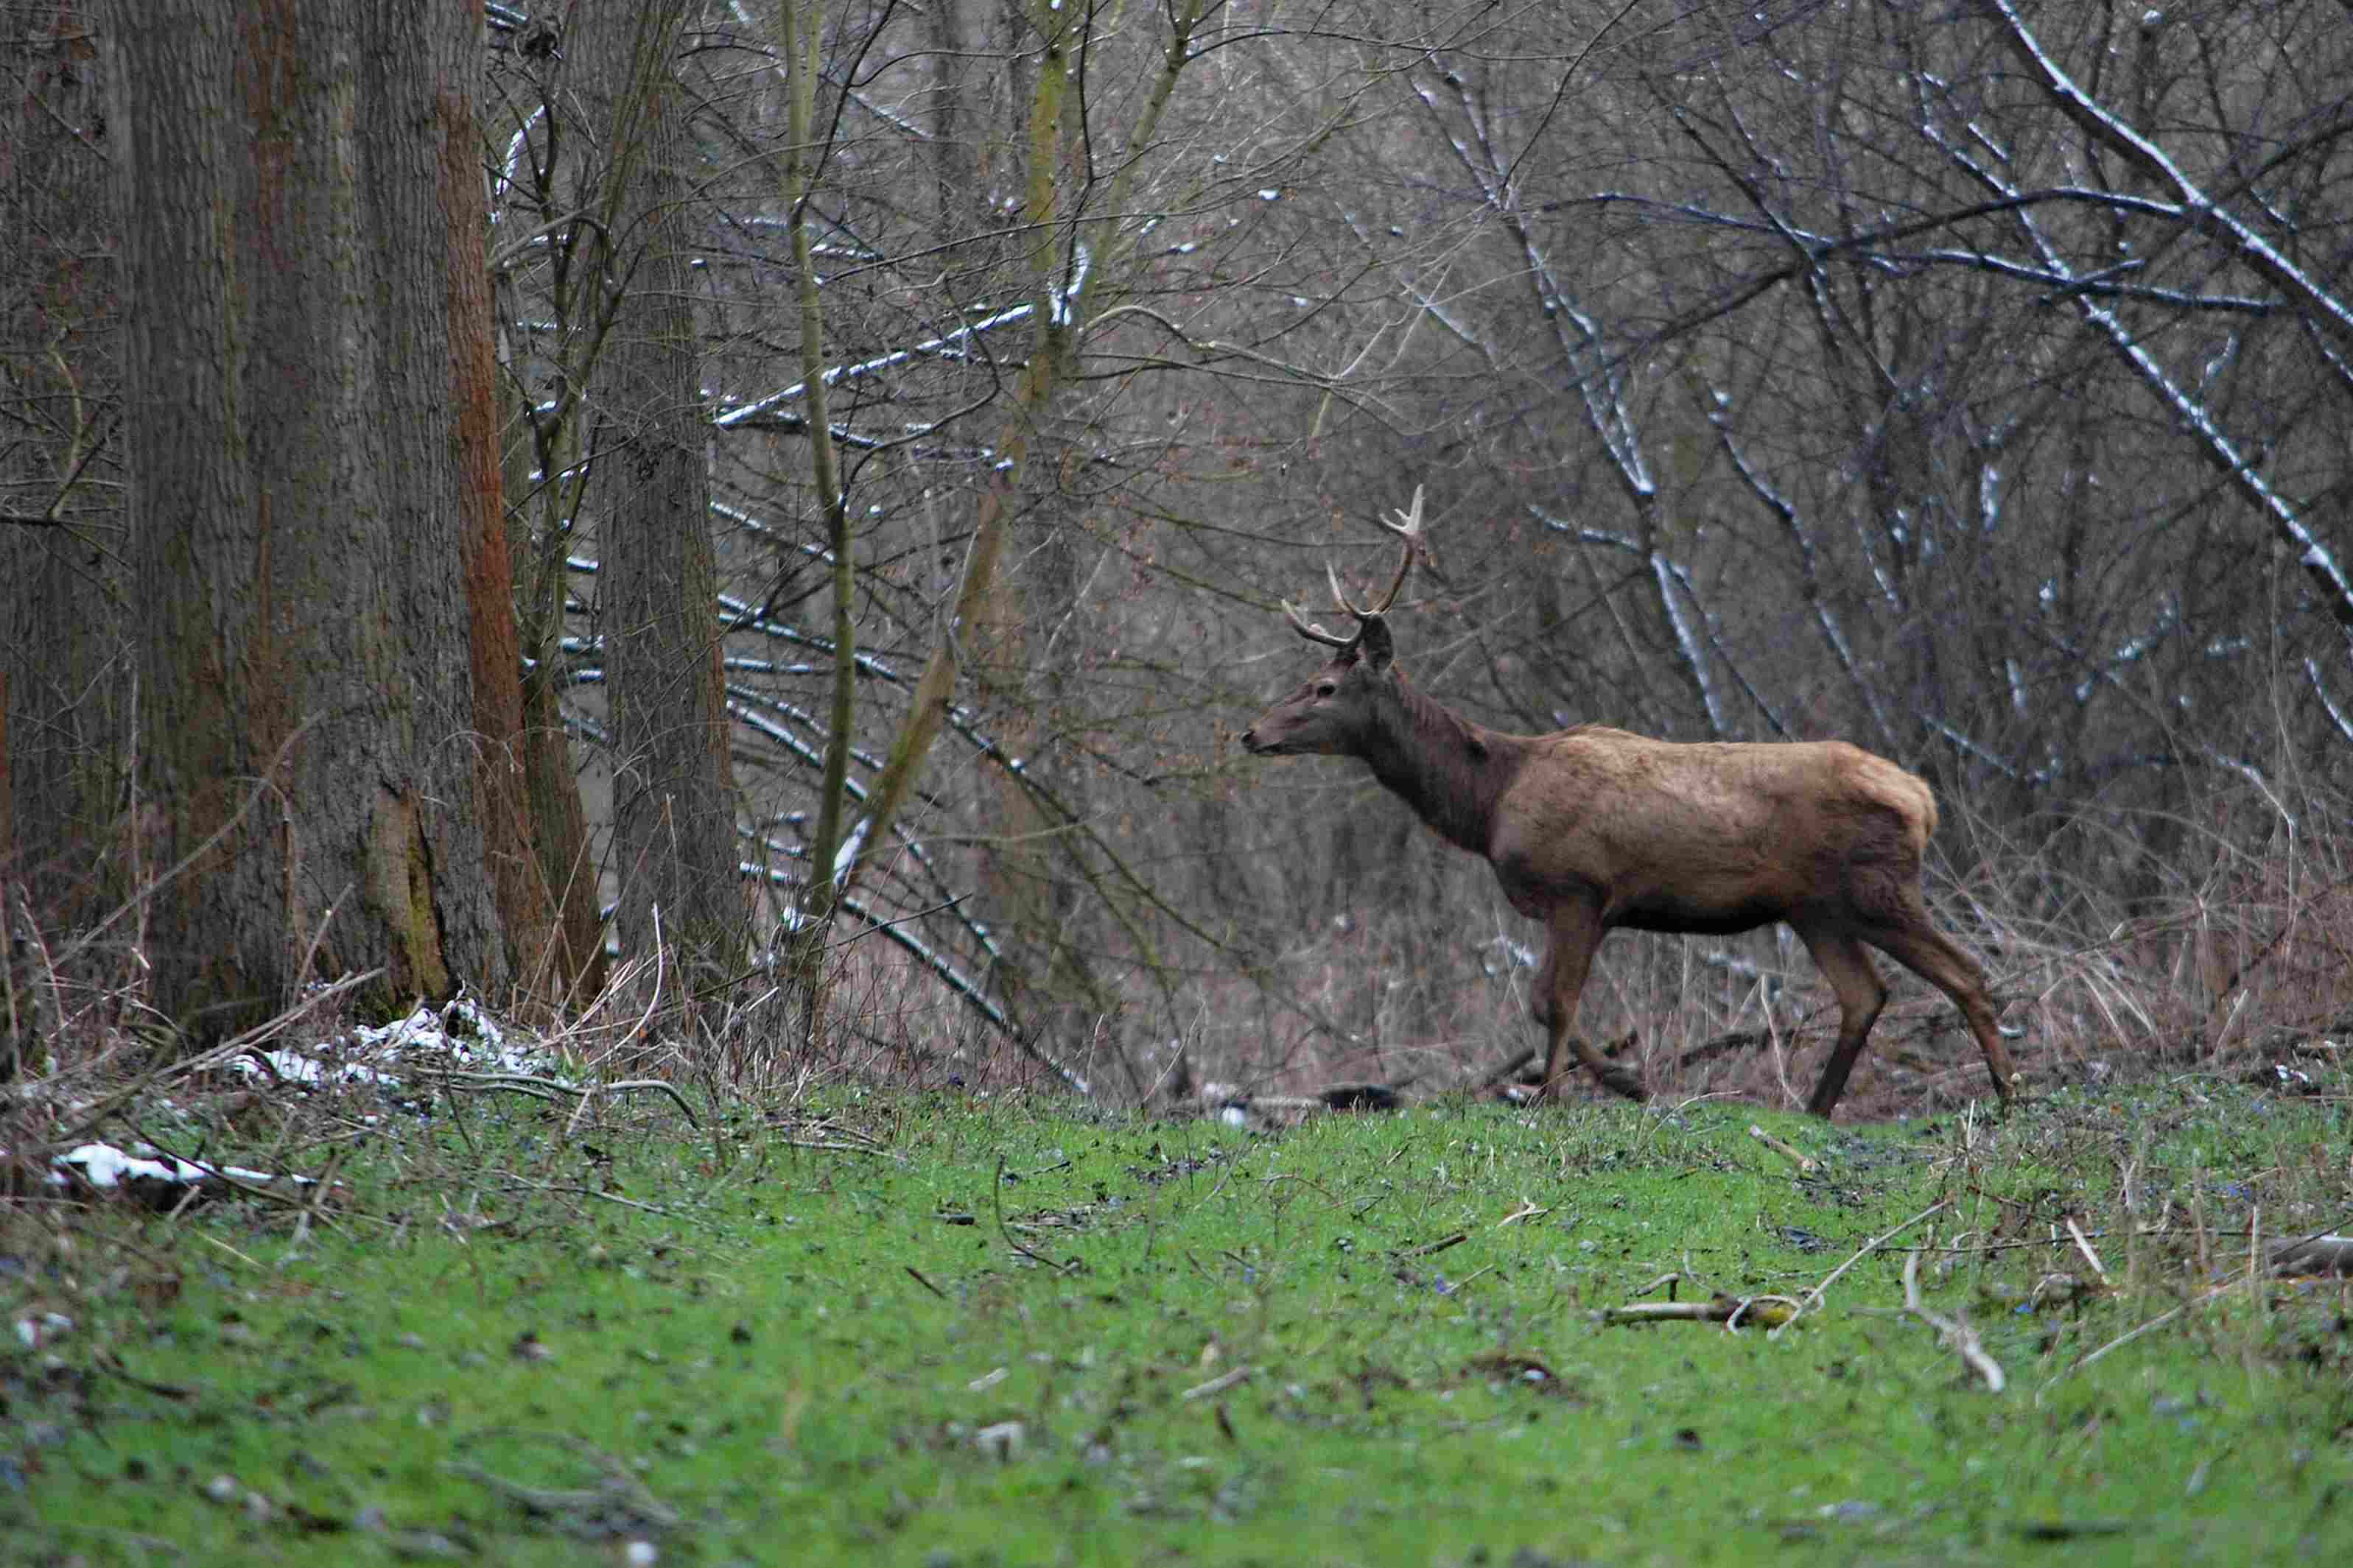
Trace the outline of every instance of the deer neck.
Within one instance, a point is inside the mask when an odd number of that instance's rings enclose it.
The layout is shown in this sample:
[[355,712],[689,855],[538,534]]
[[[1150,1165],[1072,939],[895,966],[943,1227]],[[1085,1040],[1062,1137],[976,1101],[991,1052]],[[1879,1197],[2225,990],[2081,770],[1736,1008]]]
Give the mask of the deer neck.
[[1398,673],[1362,754],[1378,782],[1409,804],[1430,826],[1456,846],[1483,855],[1488,848],[1494,806],[1523,760],[1513,738],[1468,722],[1421,693]]

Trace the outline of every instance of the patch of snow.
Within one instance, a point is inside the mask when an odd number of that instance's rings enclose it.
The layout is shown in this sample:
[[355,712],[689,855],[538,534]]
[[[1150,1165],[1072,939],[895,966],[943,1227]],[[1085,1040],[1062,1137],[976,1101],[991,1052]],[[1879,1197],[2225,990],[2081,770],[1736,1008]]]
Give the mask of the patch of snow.
[[313,1087],[333,1084],[401,1088],[404,1080],[398,1069],[405,1060],[464,1071],[548,1075],[555,1066],[554,1055],[537,1046],[512,1040],[495,1019],[470,999],[462,997],[438,1010],[421,1005],[404,1018],[378,1026],[364,1026],[304,1048],[280,1048],[238,1058],[233,1067],[248,1079]]
[[[225,1177],[235,1181],[265,1184],[280,1179],[268,1173],[237,1166],[208,1166],[170,1156],[131,1154],[106,1143],[88,1142],[55,1158],[54,1163],[78,1175],[92,1188],[108,1191],[135,1181],[182,1186],[195,1186],[206,1180]],[[297,1182],[307,1182],[310,1178],[295,1177]]]

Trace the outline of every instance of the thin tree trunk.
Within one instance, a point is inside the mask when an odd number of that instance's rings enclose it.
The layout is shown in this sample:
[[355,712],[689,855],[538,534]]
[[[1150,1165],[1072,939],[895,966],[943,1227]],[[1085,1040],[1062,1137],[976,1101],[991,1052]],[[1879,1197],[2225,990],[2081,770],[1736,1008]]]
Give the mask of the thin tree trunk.
[[[554,441],[543,447],[536,436],[514,441],[506,456],[504,493],[510,503],[506,541],[515,590],[521,660],[523,787],[539,877],[556,904],[557,923],[549,955],[551,994],[561,1003],[578,1004],[604,989],[606,966],[599,879],[571,741],[561,709],[569,499],[576,494],[571,445],[564,439],[577,426],[568,418],[554,427]],[[532,429],[520,384],[511,374],[501,380],[501,425],[508,429]]]
[[799,313],[801,371],[808,416],[811,476],[826,521],[831,568],[833,679],[816,833],[812,839],[792,949],[792,972],[802,999],[802,1036],[813,1042],[825,1019],[823,955],[840,887],[846,885],[860,840],[844,845],[842,826],[855,708],[854,535],[832,443],[825,360],[824,316],[807,225],[808,159],[812,152],[821,6],[814,0],[786,0],[778,8],[778,30],[788,98],[784,182]]
[[586,83],[599,103],[611,105],[599,138],[615,236],[632,247],[614,255],[604,282],[613,325],[596,374],[601,412],[591,458],[602,520],[602,611],[614,755],[614,857],[620,885],[617,920],[624,953],[645,956],[665,942],[705,973],[732,973],[743,960],[749,912],[741,873],[723,679],[696,335],[680,213],[685,191],[680,97],[671,61],[686,6],[681,0],[641,7],[628,0],[610,0],[582,46]]

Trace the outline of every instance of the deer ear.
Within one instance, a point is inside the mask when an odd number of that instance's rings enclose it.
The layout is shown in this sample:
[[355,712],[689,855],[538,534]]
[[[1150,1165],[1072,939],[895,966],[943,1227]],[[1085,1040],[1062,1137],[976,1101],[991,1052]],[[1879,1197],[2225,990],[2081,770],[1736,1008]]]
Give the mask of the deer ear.
[[1359,653],[1370,671],[1377,675],[1387,668],[1393,657],[1393,644],[1384,618],[1377,615],[1363,619],[1359,635]]

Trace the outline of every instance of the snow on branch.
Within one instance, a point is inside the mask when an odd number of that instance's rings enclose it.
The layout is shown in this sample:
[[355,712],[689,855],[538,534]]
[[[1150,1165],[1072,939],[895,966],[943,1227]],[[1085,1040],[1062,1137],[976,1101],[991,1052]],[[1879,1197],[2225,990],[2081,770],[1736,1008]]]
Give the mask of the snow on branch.
[[1822,589],[1816,548],[1795,503],[1782,494],[1757,467],[1734,438],[1728,416],[1730,399],[1722,391],[1711,389],[1713,405],[1705,411],[1725,453],[1760,505],[1778,520],[1797,548],[1802,587],[1826,643],[1863,703],[1883,742],[1894,750],[1897,744],[1894,731],[1873,684],[1867,679]]
[[2342,739],[2348,743],[2353,743],[2353,720],[2333,699],[2323,679],[2317,661],[2308,656],[2302,662],[2316,698]]
[[[2084,292],[2071,292],[2070,299],[2087,321],[2098,329],[2126,365],[2170,409],[2179,426],[2193,437],[2202,455],[2291,547],[2331,614],[2353,643],[2353,583],[2329,546],[2243,454],[2200,398],[2181,387],[2114,310]],[[1923,114],[1923,133],[1932,143],[1940,146],[1960,169],[2000,196],[2014,197],[2017,190],[1984,163],[1941,135],[1930,115]],[[2014,209],[2018,222],[2053,274],[2068,279],[2080,277],[2042,231],[2031,211],[2022,206]],[[2018,34],[2031,48],[2033,40],[2019,26]],[[2005,0],[1989,0],[2010,16]]]
[[[1028,320],[1035,309],[1031,304],[1023,302],[906,348],[892,350],[863,361],[830,367],[819,378],[828,387],[872,375],[919,358],[962,358],[964,346],[983,332]],[[778,405],[806,396],[807,382],[797,382],[778,391],[722,410],[713,419],[713,425],[722,428],[775,412]]]
[[1657,586],[1659,602],[1668,620],[1690,677],[1707,714],[1712,732],[1720,738],[1731,732],[1715,686],[1709,674],[1707,658],[1676,592],[1676,575],[1663,552],[1650,551],[1648,558]]
[[2100,106],[2043,48],[2021,18],[2010,0],[1988,0],[2005,23],[2010,42],[2059,107],[2089,138],[2126,159],[2148,178],[2171,189],[2184,206],[2186,217],[2202,231],[2230,246],[2253,269],[2302,306],[2313,320],[2341,342],[2353,346],[2353,310],[2317,283],[2273,245],[2212,200],[2161,148]]

